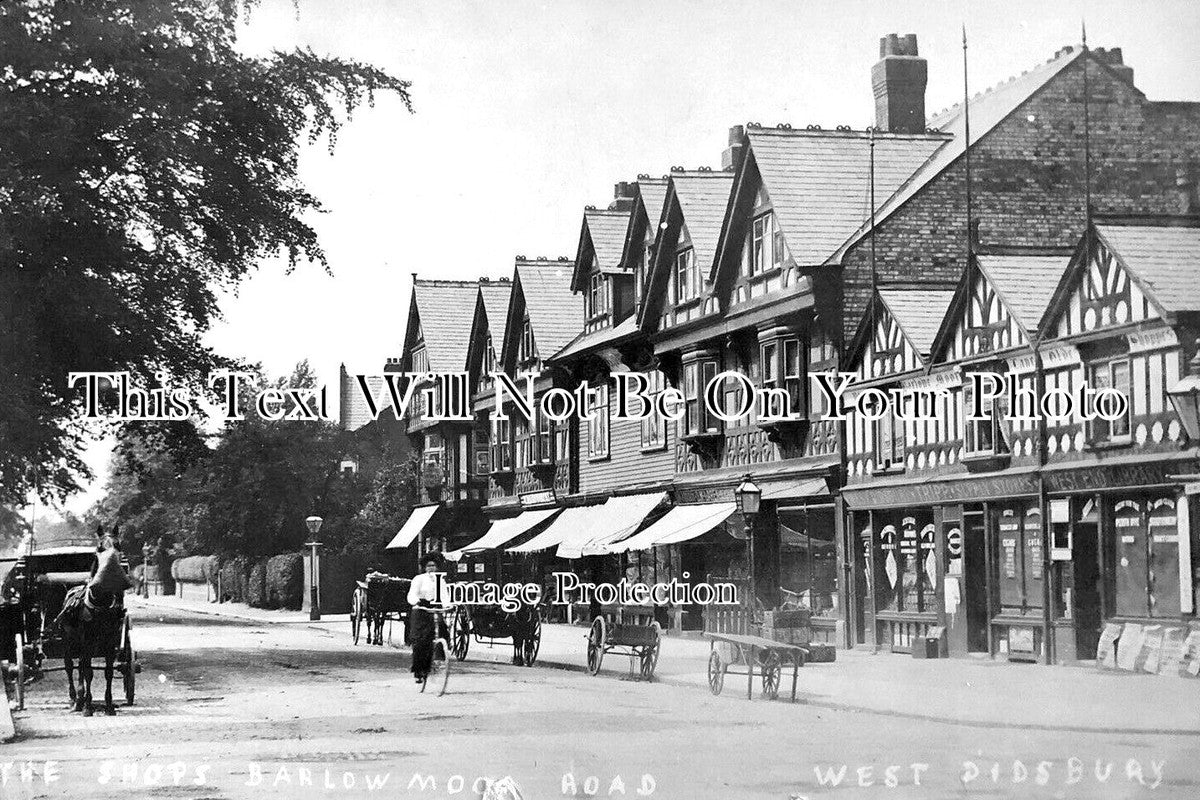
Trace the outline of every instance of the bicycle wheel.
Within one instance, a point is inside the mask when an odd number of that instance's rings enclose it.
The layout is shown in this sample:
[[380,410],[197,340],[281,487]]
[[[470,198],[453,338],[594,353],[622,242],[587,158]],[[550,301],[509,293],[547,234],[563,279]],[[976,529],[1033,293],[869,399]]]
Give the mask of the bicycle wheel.
[[434,670],[431,674],[430,678],[436,681],[438,697],[444,695],[447,688],[451,662],[451,651],[447,642],[443,637],[434,641],[433,658]]

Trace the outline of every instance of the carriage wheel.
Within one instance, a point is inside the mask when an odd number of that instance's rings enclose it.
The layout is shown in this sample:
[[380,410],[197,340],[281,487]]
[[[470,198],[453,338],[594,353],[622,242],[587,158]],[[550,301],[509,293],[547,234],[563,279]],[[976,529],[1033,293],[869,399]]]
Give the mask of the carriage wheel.
[[135,652],[132,647],[130,631],[131,631],[131,622],[126,618],[122,635],[123,644],[118,657],[122,664],[121,670],[127,706],[133,706],[135,701],[136,675]]
[[357,645],[360,638],[360,632],[364,619],[364,613],[362,592],[361,588],[356,588],[352,600],[352,610],[350,616],[350,621],[353,644]]
[[587,670],[590,675],[596,675],[600,669],[604,654],[604,649],[607,641],[606,630],[606,625],[603,617],[596,617],[593,622],[588,634],[587,655]]
[[640,665],[641,677],[647,681],[652,679],[656,666],[659,654],[662,635],[661,634],[661,628],[657,622],[651,624],[655,634],[655,638],[653,644],[642,649],[640,656]]
[[26,669],[24,635],[18,631],[15,635],[15,696],[18,710],[25,710],[25,685]]
[[781,660],[779,654],[771,649],[763,658],[760,667],[762,678],[762,692],[765,699],[773,700],[777,698],[779,689],[781,674]]
[[457,607],[454,612],[451,625],[452,652],[457,661],[463,661],[468,654],[471,636],[470,620],[466,609],[462,607]]
[[523,662],[525,666],[532,666],[536,660],[540,647],[540,642],[542,630],[540,615],[535,609],[533,620],[533,627],[527,634],[523,642]]
[[711,652],[708,664],[708,682],[711,693],[715,696],[720,694],[723,688],[724,677],[726,672],[727,667],[722,661],[719,651],[715,649]]

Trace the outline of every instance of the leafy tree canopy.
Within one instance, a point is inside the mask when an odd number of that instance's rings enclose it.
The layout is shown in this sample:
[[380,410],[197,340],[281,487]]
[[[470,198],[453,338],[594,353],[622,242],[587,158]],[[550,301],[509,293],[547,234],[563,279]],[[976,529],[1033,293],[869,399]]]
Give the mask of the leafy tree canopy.
[[331,142],[349,113],[381,92],[394,95],[411,110],[409,84],[369,65],[299,50],[252,58],[235,49],[239,4],[233,0],[30,0],[0,3],[0,501],[19,505],[34,486],[45,499],[65,498],[88,472],[80,457],[83,435],[73,420],[80,398],[66,386],[69,371],[129,371],[148,384],[159,369],[195,387],[220,360],[200,342],[217,312],[216,292],[233,286],[264,257],[285,252],[293,265],[305,259],[328,267],[314,231],[304,218],[321,206],[298,179],[297,158],[302,137]]

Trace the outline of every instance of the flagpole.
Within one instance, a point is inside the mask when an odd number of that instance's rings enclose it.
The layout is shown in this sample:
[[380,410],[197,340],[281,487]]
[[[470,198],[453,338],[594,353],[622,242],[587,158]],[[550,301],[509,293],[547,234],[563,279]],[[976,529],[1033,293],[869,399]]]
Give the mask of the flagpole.
[[966,205],[966,234],[967,256],[967,269],[970,269],[973,246],[972,187],[970,121],[969,103],[970,99],[968,77],[968,47],[965,23],[962,24],[963,74],[964,132],[965,145],[964,150],[964,158]]
[[1084,129],[1084,156],[1085,160],[1084,171],[1085,217],[1089,227],[1092,219],[1092,208],[1090,178],[1090,98],[1088,70],[1089,50],[1086,32],[1086,22],[1081,20],[1083,58],[1083,91]]

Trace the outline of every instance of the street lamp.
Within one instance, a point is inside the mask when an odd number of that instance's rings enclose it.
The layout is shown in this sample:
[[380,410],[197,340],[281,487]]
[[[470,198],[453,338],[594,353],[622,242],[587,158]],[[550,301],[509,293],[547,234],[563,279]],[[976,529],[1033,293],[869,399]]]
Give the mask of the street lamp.
[[320,620],[319,584],[319,555],[318,548],[323,544],[315,539],[324,520],[318,516],[310,516],[305,519],[306,528],[313,538],[304,545],[311,548],[310,567],[310,620]]
[[1180,378],[1174,385],[1167,389],[1167,393],[1191,442],[1200,442],[1200,350],[1189,363],[1189,374]]
[[734,491],[737,507],[743,518],[748,546],[749,605],[752,616],[756,608],[755,601],[756,597],[754,551],[754,540],[753,525],[755,516],[759,513],[762,491],[753,481],[751,476],[747,473]]

